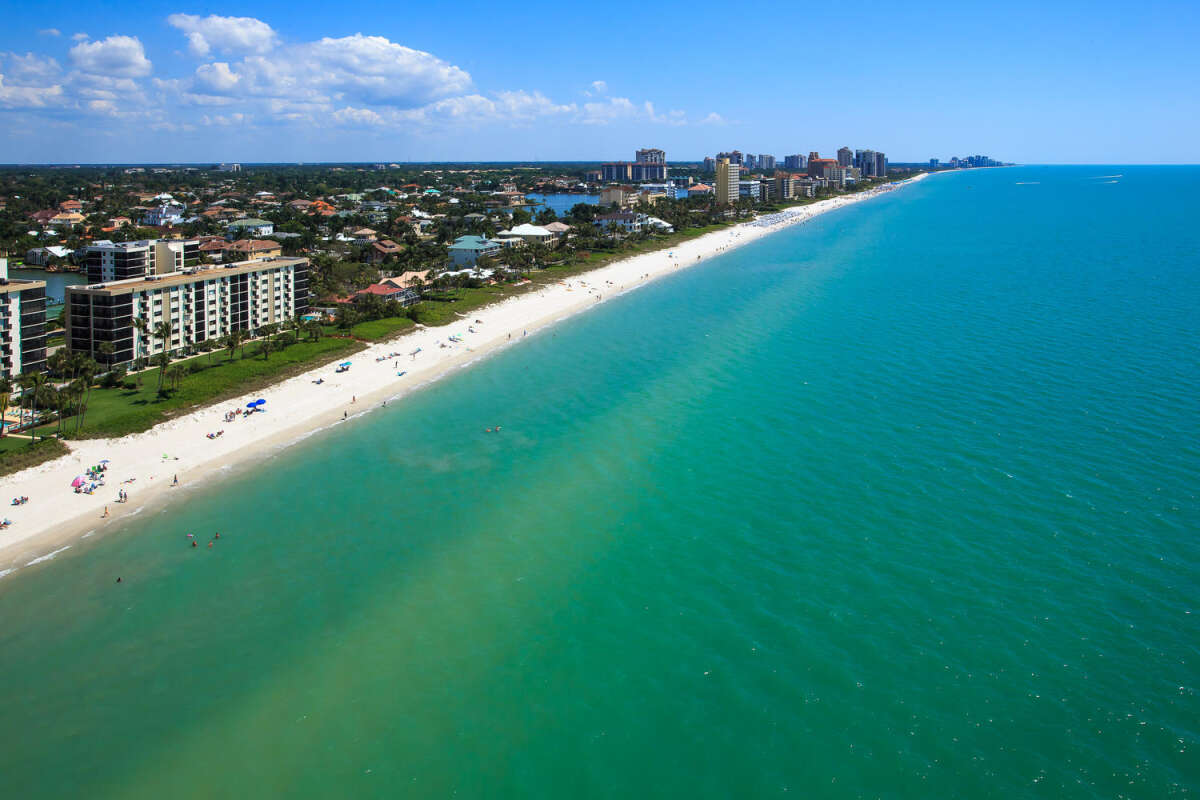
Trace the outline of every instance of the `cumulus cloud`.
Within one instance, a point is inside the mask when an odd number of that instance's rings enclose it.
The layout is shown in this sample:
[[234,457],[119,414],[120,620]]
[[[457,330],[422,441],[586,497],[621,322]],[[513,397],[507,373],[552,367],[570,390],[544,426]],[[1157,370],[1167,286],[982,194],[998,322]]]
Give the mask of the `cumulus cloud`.
[[0,107],[8,109],[31,108],[45,108],[59,103],[63,99],[64,91],[62,85],[42,86],[18,86],[6,84],[4,75],[0,73]]
[[598,95],[605,95],[608,91],[608,87],[606,81],[602,80],[595,80],[589,85],[589,89],[585,90],[584,93],[589,96]]
[[198,83],[218,94],[228,92],[234,89],[240,83],[240,76],[232,72],[228,63],[224,62],[217,62],[203,65],[196,70],[196,78]]
[[715,112],[711,112],[701,120],[701,124],[714,124],[716,125],[725,124],[726,120],[719,114]]
[[6,74],[11,82],[22,85],[42,85],[53,81],[62,71],[56,59],[40,56],[28,51],[25,55],[14,53],[5,53],[0,55],[6,63]]
[[185,33],[189,43],[189,50],[194,56],[205,58],[215,49],[224,53],[259,53],[271,50],[278,44],[278,35],[269,24],[252,17],[228,17],[213,15],[206,17],[179,13],[168,16],[167,23]]
[[40,35],[48,36],[57,37],[61,35],[61,31],[55,28],[48,28],[39,30]]
[[77,68],[86,73],[119,77],[142,77],[150,73],[153,64],[146,58],[142,43],[137,38],[123,35],[114,35],[102,40],[91,42],[82,42],[72,47],[69,52],[72,61]]
[[311,103],[358,105],[387,105],[399,108],[416,108],[445,97],[461,93],[471,86],[471,77],[467,72],[428,53],[403,46],[383,37],[356,35],[335,39],[327,37],[315,42],[286,46],[272,53],[249,55],[236,62],[213,62],[199,66],[193,75],[196,86],[209,93],[259,99],[270,98],[298,100]]
[[77,32],[71,36],[73,41],[84,41],[88,39],[89,35],[84,32]]
[[335,122],[344,125],[369,125],[376,126],[385,124],[385,119],[378,113],[370,109],[346,107],[337,111],[332,115]]

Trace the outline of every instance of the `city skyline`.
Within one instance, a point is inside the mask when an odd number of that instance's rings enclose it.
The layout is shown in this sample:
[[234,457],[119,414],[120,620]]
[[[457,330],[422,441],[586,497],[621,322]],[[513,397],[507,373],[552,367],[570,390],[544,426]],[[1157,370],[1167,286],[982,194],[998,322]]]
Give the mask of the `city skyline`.
[[[355,14],[333,13],[317,4],[264,2],[248,18],[153,2],[128,13],[85,2],[62,20],[33,7],[10,8],[8,41],[0,54],[0,140],[8,163],[603,161],[620,159],[651,142],[683,161],[698,161],[725,145],[756,142],[755,153],[828,152],[867,143],[906,163],[983,151],[1022,163],[1176,163],[1193,161],[1198,105],[1156,78],[1200,72],[1200,60],[1189,46],[1200,27],[1193,5],[1166,2],[1112,24],[1121,4],[1090,6],[1088,14],[1018,2],[993,27],[966,24],[960,7],[931,1],[892,9],[883,17],[901,36],[879,35],[860,41],[798,35],[811,27],[844,25],[854,16],[881,10],[762,8],[771,23],[754,32],[759,47],[784,52],[778,70],[764,71],[753,60],[712,69],[706,7],[661,5],[658,13],[673,23],[671,58],[656,57],[648,33],[633,25],[615,41],[597,36],[582,14],[540,3],[505,10],[504,26],[523,33],[511,43],[497,43],[492,26],[450,25],[437,9],[418,7],[397,20],[382,4],[358,3]],[[456,7],[467,20],[492,8],[466,1]],[[1138,108],[1136,130],[1121,123],[1121,107]],[[808,87],[802,103],[780,103],[799,86]],[[1124,55],[1110,64],[1096,55],[1107,48]]]

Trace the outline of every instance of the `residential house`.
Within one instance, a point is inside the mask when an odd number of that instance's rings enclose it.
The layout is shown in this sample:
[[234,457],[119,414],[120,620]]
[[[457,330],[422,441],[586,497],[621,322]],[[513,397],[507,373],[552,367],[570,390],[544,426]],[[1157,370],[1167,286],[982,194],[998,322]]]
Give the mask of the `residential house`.
[[278,242],[269,240],[253,239],[242,239],[228,244],[225,252],[227,257],[239,261],[247,261],[251,260],[278,257],[282,256],[282,245]]
[[57,261],[65,260],[70,256],[72,252],[69,248],[55,245],[51,246],[31,249],[26,252],[24,260],[24,264],[28,266],[45,266]]
[[271,235],[274,231],[274,224],[265,220],[254,218],[243,218],[227,223],[227,239],[234,240],[240,237],[259,237]]
[[451,264],[456,267],[474,267],[481,257],[493,257],[499,254],[504,246],[501,242],[478,236],[469,235],[459,237],[448,249]]
[[552,245],[556,238],[555,234],[544,227],[526,223],[505,231],[501,231],[497,237],[501,239],[517,239],[525,243],[538,243],[548,245]]
[[595,225],[603,231],[607,232],[611,226],[615,225],[626,233],[634,233],[643,231],[647,224],[648,216],[642,213],[628,212],[618,212],[596,216],[594,221]]
[[366,259],[368,263],[375,264],[381,264],[389,258],[397,256],[404,250],[404,247],[389,239],[385,239],[380,241],[373,241],[366,254]]

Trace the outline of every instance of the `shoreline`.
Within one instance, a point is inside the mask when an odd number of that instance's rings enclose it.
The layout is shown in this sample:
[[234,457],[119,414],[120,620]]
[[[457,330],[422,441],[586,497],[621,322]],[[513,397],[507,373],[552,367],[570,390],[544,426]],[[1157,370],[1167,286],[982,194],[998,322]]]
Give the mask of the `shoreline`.
[[[460,323],[416,330],[353,354],[350,372],[335,374],[333,364],[317,367],[249,395],[206,406],[136,434],[118,438],[70,441],[71,454],[7,476],[0,491],[0,518],[7,517],[14,525],[0,532],[0,578],[50,560],[91,536],[114,530],[137,514],[154,512],[220,474],[272,456],[328,428],[359,417],[506,348],[558,322],[653,281],[822,214],[898,190],[935,173],[921,173],[908,180],[767,215],[666,248],[622,259],[533,292],[514,296],[469,313]],[[74,493],[70,481],[104,459],[111,460],[103,485],[91,495]],[[266,399],[266,412],[224,423],[225,413],[258,398]],[[131,500],[123,504],[115,502],[119,489],[127,490]],[[8,505],[13,496],[29,496],[28,505]],[[220,439],[205,437],[223,429]],[[175,475],[180,477],[179,487],[170,486]],[[448,341],[451,334],[463,339],[458,343]]]

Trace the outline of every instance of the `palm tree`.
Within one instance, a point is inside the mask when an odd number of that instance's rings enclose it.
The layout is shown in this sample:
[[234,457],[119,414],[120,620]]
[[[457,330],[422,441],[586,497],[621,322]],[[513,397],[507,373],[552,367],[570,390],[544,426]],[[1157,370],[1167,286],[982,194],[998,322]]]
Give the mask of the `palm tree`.
[[48,380],[47,374],[40,372],[30,374],[26,373],[20,376],[20,382],[24,390],[32,390],[31,403],[31,445],[37,441],[36,429],[38,396],[42,391]]
[[313,343],[314,342],[318,341],[323,332],[321,324],[313,319],[304,324],[304,329]]
[[166,366],[169,363],[170,341],[172,334],[172,326],[169,320],[165,320],[154,327],[154,336],[162,342],[164,348],[161,356],[158,386],[158,390],[161,394],[162,388],[162,384]]
[[3,438],[5,425],[5,415],[11,399],[11,394],[14,388],[11,379],[0,375],[0,438]]
[[138,359],[142,357],[144,349],[144,340],[146,336],[148,328],[146,320],[141,317],[135,317],[132,321],[132,325],[139,332],[137,353],[135,354]]

